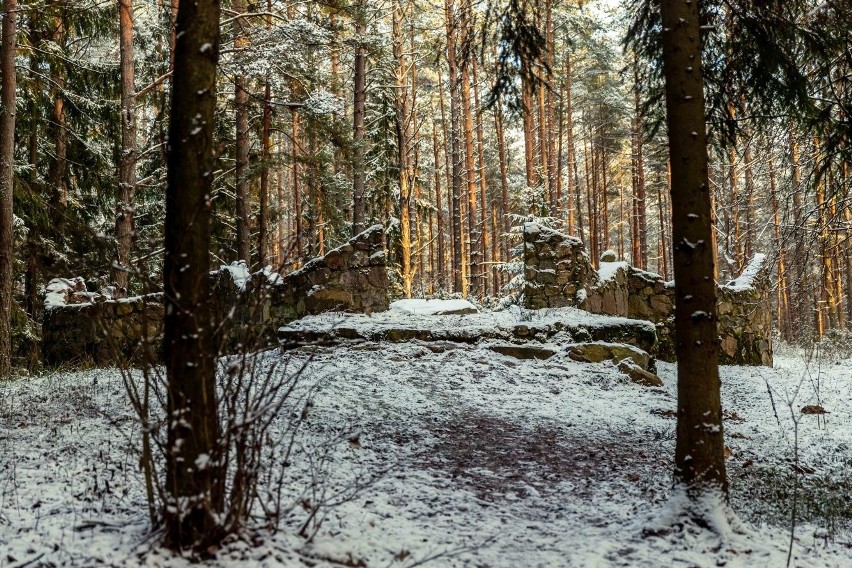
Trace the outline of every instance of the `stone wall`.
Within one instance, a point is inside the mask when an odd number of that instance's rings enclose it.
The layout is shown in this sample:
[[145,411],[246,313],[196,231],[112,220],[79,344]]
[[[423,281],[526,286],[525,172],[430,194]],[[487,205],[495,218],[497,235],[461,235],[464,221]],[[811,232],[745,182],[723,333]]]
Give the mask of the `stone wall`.
[[149,357],[161,359],[163,321],[164,313],[161,293],[147,296],[115,300],[104,300],[63,305],[47,305],[44,313],[42,329],[42,357],[44,366],[54,367],[66,364],[108,366],[130,361],[137,363]]
[[[252,347],[272,344],[278,326],[303,316],[333,310],[369,313],[387,310],[389,306],[388,285],[382,226],[374,226],[323,257],[312,260],[296,272],[283,276],[266,269],[250,274],[243,263],[236,263],[211,273],[211,299],[215,317],[220,323],[217,342],[225,352],[232,352],[242,345]],[[160,358],[163,330],[163,308],[161,295],[112,300],[108,294],[87,292],[83,280],[54,279],[49,285],[43,324],[42,354],[45,365],[54,367],[65,363],[116,364],[123,360],[138,360],[142,339],[155,346],[156,356]]]
[[[601,262],[597,272],[591,265],[581,243],[575,238],[529,223],[524,226],[525,290],[525,307],[532,309],[547,307],[574,306],[591,312],[651,321],[657,325],[658,345],[655,355],[662,360],[674,360],[674,285],[658,275],[635,268],[624,262]],[[772,366],[771,323],[771,297],[769,267],[764,255],[757,254],[738,280],[718,286],[718,315],[720,342],[720,362],[724,364],[757,365]],[[558,261],[563,258],[570,259],[571,263]]]
[[594,271],[588,256],[581,241],[535,223],[525,223],[523,229],[524,251],[524,273],[525,277],[524,294],[526,308],[534,309],[569,306],[580,307],[586,300],[586,292],[592,282]]

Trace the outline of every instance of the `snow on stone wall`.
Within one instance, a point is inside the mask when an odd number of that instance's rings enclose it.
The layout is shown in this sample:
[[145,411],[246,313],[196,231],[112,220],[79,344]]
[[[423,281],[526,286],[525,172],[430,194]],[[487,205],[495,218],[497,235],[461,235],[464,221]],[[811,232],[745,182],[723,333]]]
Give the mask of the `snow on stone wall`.
[[[229,352],[241,344],[251,346],[275,341],[275,332],[280,325],[306,315],[333,310],[368,313],[387,310],[389,306],[388,281],[385,259],[382,226],[374,226],[320,258],[314,259],[294,273],[282,277],[267,267],[250,275],[243,263],[235,263],[211,272],[211,296],[215,318],[219,322],[217,342]],[[163,332],[163,308],[161,295],[113,300],[106,294],[86,292],[82,279],[58,279],[49,283],[43,326],[42,354],[45,365],[53,367],[68,363],[82,363],[103,366],[136,359],[141,355],[140,344],[151,345],[155,357],[160,357]]]
[[[582,244],[578,239],[529,223],[524,228],[525,292],[525,307],[532,309],[567,306],[575,306],[594,313],[649,320],[657,326],[658,343],[655,355],[664,360],[674,360],[674,285],[656,274],[637,269],[624,262],[601,262],[601,271],[594,271]],[[718,314],[720,345],[720,362],[724,364],[759,365],[772,366],[771,323],[771,303],[769,269],[765,255],[757,254],[738,279],[718,287]]]

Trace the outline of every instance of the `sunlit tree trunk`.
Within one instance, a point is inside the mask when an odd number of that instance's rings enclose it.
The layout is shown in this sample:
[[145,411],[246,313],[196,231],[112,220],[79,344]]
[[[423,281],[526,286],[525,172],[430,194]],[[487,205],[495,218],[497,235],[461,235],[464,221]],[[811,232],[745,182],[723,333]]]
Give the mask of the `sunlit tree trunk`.
[[412,184],[414,180],[411,161],[411,146],[413,131],[410,94],[408,85],[409,69],[409,61],[404,49],[403,27],[409,5],[403,5],[404,0],[396,0],[393,11],[392,33],[393,53],[396,64],[395,77],[396,84],[394,89],[395,99],[398,159],[399,167],[399,208],[401,239],[401,275],[403,292],[407,298],[411,298],[414,273],[412,264],[411,211],[411,200]]
[[480,277],[482,294],[486,295],[488,291],[488,284],[490,279],[488,267],[490,259],[489,240],[489,215],[487,205],[487,183],[484,159],[485,149],[482,109],[479,93],[476,58],[471,60],[476,120],[477,162],[477,175],[479,183],[480,213],[480,246],[481,260]]
[[119,289],[128,290],[130,263],[134,239],[134,219],[136,176],[136,108],[133,35],[133,9],[132,0],[120,0],[119,7],[121,90],[121,107],[122,150],[119,166],[119,184],[116,208],[116,222],[117,254],[113,271],[113,279]]
[[[469,68],[471,64],[469,61],[462,64],[461,79],[461,93],[463,120],[464,148],[464,162],[466,178],[467,208],[467,224],[469,248],[469,293],[478,296],[480,291],[481,241],[477,212],[478,207],[477,198],[477,186],[473,130],[472,103]],[[464,18],[470,17],[465,14]],[[467,28],[466,24],[463,28]]]

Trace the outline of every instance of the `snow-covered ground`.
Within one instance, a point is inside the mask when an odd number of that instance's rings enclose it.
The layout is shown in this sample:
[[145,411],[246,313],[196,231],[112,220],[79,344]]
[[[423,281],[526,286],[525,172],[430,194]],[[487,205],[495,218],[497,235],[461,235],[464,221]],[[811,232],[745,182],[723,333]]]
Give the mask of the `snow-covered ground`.
[[[802,353],[790,349],[776,356],[776,368],[722,367],[731,502],[744,526],[722,538],[691,526],[659,537],[644,532],[668,513],[674,439],[675,366],[659,363],[664,389],[648,389],[631,384],[612,366],[577,363],[560,353],[546,360],[519,360],[493,352],[487,345],[414,341],[390,344],[367,342],[263,355],[264,366],[289,358],[292,364],[312,359],[301,381],[302,393],[312,392],[313,407],[299,443],[308,449],[336,436],[345,441],[332,451],[330,487],[342,488],[375,478],[366,488],[329,512],[312,545],[294,535],[305,515],[293,514],[277,535],[260,533],[229,543],[210,564],[261,566],[413,566],[429,558],[434,566],[780,566],[786,563],[794,482],[799,484],[792,566],[851,566],[852,558],[850,495],[852,451],[852,359],[823,358],[808,365]],[[128,450],[138,432],[119,371],[108,369],[54,374],[0,383],[0,566],[43,565],[187,565],[187,561],[156,550],[148,534],[145,495],[136,455]],[[288,474],[295,499],[307,467],[296,458]],[[819,404],[829,411],[825,426],[813,415],[801,415],[801,406]]]

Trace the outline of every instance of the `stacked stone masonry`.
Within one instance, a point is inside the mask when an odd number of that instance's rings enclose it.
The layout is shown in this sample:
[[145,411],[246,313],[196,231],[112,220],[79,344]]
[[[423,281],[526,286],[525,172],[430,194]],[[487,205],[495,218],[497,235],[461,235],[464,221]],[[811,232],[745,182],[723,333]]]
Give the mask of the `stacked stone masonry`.
[[[274,342],[276,327],[305,315],[334,310],[368,313],[387,310],[389,306],[388,281],[385,257],[383,228],[377,224],[323,257],[312,260],[295,272],[282,276],[267,269],[250,274],[241,262],[210,273],[214,314],[220,324],[218,342],[224,352],[231,352],[241,346],[259,346]],[[49,285],[43,324],[42,354],[45,365],[54,367],[66,363],[105,365],[119,364],[125,361],[138,362],[141,357],[162,358],[163,312],[162,294],[113,300],[109,294],[88,292],[81,279],[58,279]]]
[[[580,240],[533,223],[526,223],[523,231],[525,271],[524,304],[529,309],[572,306],[595,313],[647,320],[656,324],[658,339],[655,355],[662,360],[674,361],[674,284],[665,281],[658,275],[634,268],[625,262],[600,262],[600,270],[595,270]],[[724,364],[757,365],[772,366],[771,321],[771,286],[768,264],[764,255],[757,254],[739,278],[727,284],[718,286],[718,321],[720,341],[720,362]]]

